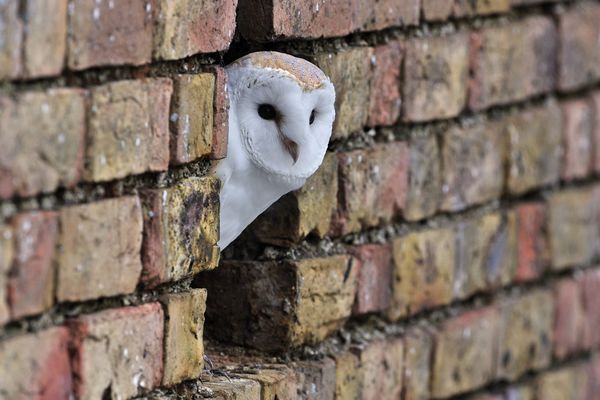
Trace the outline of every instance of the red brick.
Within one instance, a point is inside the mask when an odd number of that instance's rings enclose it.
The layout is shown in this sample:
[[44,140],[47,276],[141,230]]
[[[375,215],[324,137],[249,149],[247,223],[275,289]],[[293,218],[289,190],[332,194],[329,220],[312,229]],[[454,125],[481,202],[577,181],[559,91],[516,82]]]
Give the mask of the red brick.
[[392,42],[388,44],[375,47],[372,60],[373,65],[373,76],[370,94],[369,117],[367,123],[368,126],[389,125],[393,125],[399,117],[401,108],[400,81],[400,70],[402,59],[402,47],[400,42]]
[[430,399],[430,388],[431,364],[433,348],[433,337],[431,332],[427,328],[413,327],[404,335],[405,346],[403,368],[404,366],[403,396],[402,400],[426,400]]
[[600,296],[597,295],[600,293],[600,268],[586,271],[578,277],[581,289],[585,320],[583,340],[582,346],[586,349],[592,348],[600,345]]
[[211,70],[215,75],[215,90],[213,103],[214,107],[213,123],[214,121],[213,131],[211,159],[222,159],[226,157],[228,140],[228,121],[229,99],[227,75],[223,67],[212,67]]
[[127,398],[142,394],[160,385],[163,368],[163,312],[159,303],[152,303],[135,307],[127,307],[102,311],[94,314],[82,316],[69,324],[72,330],[74,386],[77,398],[83,400],[105,398]]
[[292,367],[296,370],[298,388],[297,391],[298,398],[309,400],[334,400],[335,392],[336,366],[333,359],[326,357],[317,361],[306,361],[294,363]]
[[12,225],[15,244],[15,259],[9,276],[8,299],[11,310],[11,317],[15,319],[47,311],[54,303],[55,273],[55,268],[53,264],[53,260],[57,236],[57,216],[55,212],[31,212],[33,213],[18,214],[12,221]]
[[339,196],[340,202],[338,206],[339,213],[335,218],[333,231],[337,234],[344,234],[357,231],[364,227],[379,225],[383,221],[389,221],[405,207],[409,156],[408,148],[404,142],[396,142],[378,146],[367,150],[359,150],[343,153],[338,153],[339,173]]
[[592,135],[593,160],[593,171],[596,173],[600,173],[600,91],[597,91],[591,94],[591,104],[593,117],[592,130],[593,128]]
[[68,65],[71,69],[79,70],[94,66],[128,64],[139,65],[147,63],[151,60],[153,41],[153,27],[155,23],[156,5],[156,0],[109,1],[99,2],[95,0],[84,0],[70,3],[69,10]]
[[85,178],[89,181],[97,182],[111,180],[150,171],[163,171],[167,169],[169,161],[169,106],[172,89],[171,80],[163,78],[122,81],[107,84],[93,88],[91,94],[91,111],[89,117],[88,145],[86,151],[86,165]]
[[130,293],[134,291],[138,283],[142,267],[140,253],[142,241],[142,214],[139,198],[132,196],[105,200],[94,203],[63,208],[59,212],[59,246],[56,259],[58,272],[56,298],[60,301],[78,301]]
[[366,400],[391,399],[398,399],[401,395],[403,374],[402,364],[404,347],[401,338],[393,339],[380,340],[368,343],[359,353],[359,364],[358,371],[360,386],[360,398]]
[[350,252],[356,258],[357,262],[355,266],[358,270],[357,279],[357,290],[356,297],[353,309],[353,314],[365,314],[365,313],[382,311],[388,308],[391,302],[392,276],[392,257],[390,245],[379,245],[371,244],[353,248]]
[[584,330],[585,319],[580,289],[578,283],[572,279],[563,279],[555,284],[554,291],[555,315],[553,336],[554,340],[554,355],[559,358],[563,358],[581,349]]
[[156,58],[169,60],[183,58],[198,53],[208,53],[226,50],[231,42],[235,29],[235,23],[237,0],[221,0],[209,2],[199,2],[191,0],[156,0],[158,11],[158,22],[154,40],[154,54]]
[[435,350],[432,360],[432,397],[436,398],[447,397],[475,389],[485,384],[493,379],[495,356],[493,349],[496,342],[496,338],[499,322],[499,316],[497,310],[493,308],[485,308],[464,313],[444,323],[435,337]]
[[10,319],[10,313],[8,301],[8,275],[14,259],[14,246],[13,233],[9,226],[0,225],[0,327]]
[[518,262],[516,274],[517,281],[525,281],[534,280],[541,277],[549,263],[549,251],[546,230],[546,210],[543,203],[538,203],[533,202],[519,204],[515,209],[517,217],[518,241]]
[[19,17],[19,2],[13,1],[8,1],[0,4],[0,24],[3,28],[0,34],[0,42],[4,43],[0,49],[0,80],[17,78],[21,71],[21,53],[23,37],[23,26],[22,21]]
[[71,369],[69,361],[68,345],[69,333],[64,327],[54,327],[40,332],[27,334],[0,341],[0,392],[5,399],[18,400],[67,400],[73,398]]
[[563,13],[559,14],[558,20],[559,34],[558,62],[559,66],[559,88],[563,90],[573,90],[600,80],[600,47],[597,40],[600,35],[600,5],[590,2],[585,2],[573,6]]
[[574,100],[565,102],[561,104],[563,119],[563,141],[564,149],[562,163],[561,177],[566,180],[578,179],[587,177],[590,173],[592,168],[593,156],[592,131],[593,125],[592,111],[588,102],[581,100]]
[[468,36],[464,34],[455,34],[450,36],[413,39],[408,42],[405,55],[402,98],[403,102],[403,117],[405,121],[417,122],[454,117],[462,111],[467,99],[467,90],[469,47]]
[[45,92],[30,92],[19,95],[14,99],[0,96],[0,141],[3,145],[0,149],[0,197],[7,198],[15,195],[28,196],[43,192],[52,192],[60,186],[72,186],[79,181],[83,167],[83,147],[85,123],[84,91],[77,89],[68,89],[52,89]]
[[433,215],[438,209],[441,197],[442,175],[440,164],[440,152],[436,136],[432,135],[420,136],[414,136],[409,139],[409,148],[410,154],[408,183],[406,204],[403,213],[404,218],[410,221],[420,220]]
[[386,28],[413,25],[418,24],[420,15],[420,0],[405,0],[401,1],[393,0],[381,0],[373,2],[358,1],[354,0],[354,7],[357,8],[355,26],[355,30],[382,30]]
[[469,104],[472,109],[479,110],[493,105],[504,104],[525,99],[529,97],[550,91],[554,88],[556,41],[556,31],[551,20],[545,17],[532,17],[522,21],[496,27],[485,28],[479,32],[474,33],[471,38],[472,48],[473,77],[470,86]]

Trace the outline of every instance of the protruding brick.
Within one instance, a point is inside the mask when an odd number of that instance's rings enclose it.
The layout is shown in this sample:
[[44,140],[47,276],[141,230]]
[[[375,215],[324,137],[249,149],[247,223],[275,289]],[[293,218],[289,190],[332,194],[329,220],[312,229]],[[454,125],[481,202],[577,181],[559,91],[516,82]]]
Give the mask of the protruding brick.
[[[353,260],[346,256],[332,256],[334,257],[308,259],[278,263],[274,262],[230,262],[213,271],[198,275],[194,286],[207,288],[209,294],[207,308],[207,332],[217,332],[220,340],[251,346],[268,351],[279,350],[307,343],[317,343],[338,329],[350,315],[356,289],[356,270],[353,266]],[[221,317],[228,314],[227,320]]]
[[559,15],[559,46],[558,50],[559,78],[559,88],[563,90],[573,90],[600,80],[600,46],[598,46],[598,37],[600,37],[600,5],[590,2],[585,2],[573,6]]
[[297,393],[298,398],[309,400],[334,400],[335,393],[336,366],[333,359],[326,357],[317,361],[305,361],[292,364],[296,372],[298,388]]
[[8,300],[8,275],[14,259],[14,246],[13,233],[9,226],[0,225],[0,327],[10,319]]
[[67,0],[54,0],[46,1],[26,0],[24,7],[25,30],[23,48],[23,74],[27,77],[39,77],[57,75],[62,71],[64,65],[67,34]]
[[535,381],[536,399],[553,400],[562,400],[566,399],[573,400],[586,400],[586,390],[588,386],[588,376],[584,365],[578,365],[566,367],[541,374]]
[[310,177],[302,188],[284,196],[257,218],[250,228],[255,236],[262,242],[268,243],[280,246],[288,246],[301,240],[310,235],[321,237],[325,236],[330,230],[332,216],[337,208],[338,184],[338,165],[337,158],[334,154],[328,153],[322,164],[314,175]]
[[432,374],[432,397],[437,398],[448,397],[478,388],[493,379],[494,367],[494,349],[499,322],[498,311],[492,307],[478,310],[467,312],[444,323],[435,337],[435,349],[433,357]]
[[73,398],[72,380],[68,349],[69,332],[63,327],[54,327],[43,331],[14,337],[0,342],[0,392],[3,398],[19,400],[67,400]]
[[204,360],[203,361],[204,351],[203,336],[204,316],[207,292],[203,289],[194,289],[188,293],[170,294],[164,296],[162,300],[165,310],[165,325],[164,372],[162,380],[162,385],[173,385],[184,380],[197,378],[203,370]]
[[388,314],[390,318],[395,319],[408,314],[413,314],[430,307],[449,304],[452,299],[456,252],[455,245],[455,236],[453,230],[449,228],[444,228],[410,233],[393,241],[394,276],[392,308]]
[[600,268],[587,271],[578,277],[582,298],[584,313],[584,322],[583,347],[589,349],[600,345],[600,296],[597,295],[600,293]]
[[377,145],[374,149],[364,150],[358,150],[338,154],[340,182],[339,193],[340,202],[332,230],[336,234],[344,234],[358,231],[364,227],[375,226],[384,221],[389,221],[405,207],[409,156],[409,152],[405,142],[396,142],[383,145]]
[[408,185],[406,197],[406,204],[403,213],[404,218],[411,221],[418,220],[431,216],[437,211],[440,203],[442,182],[440,163],[440,152],[437,140],[434,135],[411,137],[409,143],[410,156],[408,178]]
[[219,262],[218,235],[218,180],[214,177],[190,177],[167,189],[150,189],[142,192],[144,227],[144,236],[142,258],[144,269],[142,277],[144,284],[152,287],[165,282],[179,280],[197,273],[203,270],[215,268]]
[[19,17],[19,2],[15,1],[8,1],[0,4],[0,24],[3,28],[0,34],[0,42],[2,45],[0,48],[0,80],[17,78],[21,71],[21,53],[23,37],[23,26],[22,21]]
[[170,60],[182,58],[198,53],[208,53],[227,50],[235,32],[235,25],[237,0],[221,0],[209,2],[199,2],[191,0],[156,0],[158,11],[158,22],[154,38],[154,54],[157,58]]
[[15,246],[14,261],[9,275],[8,300],[10,305],[12,318],[15,319],[43,312],[49,309],[54,304],[55,274],[55,269],[53,262],[57,236],[57,217],[55,212],[33,212],[19,214],[12,220],[12,224]]
[[143,393],[160,385],[163,371],[163,312],[159,303],[153,303],[134,307],[127,307],[102,311],[94,314],[82,316],[70,323],[72,329],[74,353],[73,363],[76,396],[80,400],[97,399],[106,396],[110,398],[129,398]]
[[454,117],[462,111],[467,99],[468,59],[468,36],[464,34],[456,34],[449,36],[412,39],[407,44],[404,65],[403,90],[403,117],[405,121],[417,122]]
[[414,327],[408,331],[404,337],[405,344],[404,359],[404,381],[403,386],[404,400],[426,400],[430,399],[431,364],[433,347],[433,338],[431,332],[427,329],[419,327]]
[[469,102],[471,108],[477,110],[483,109],[493,105],[504,104],[525,99],[529,97],[550,91],[554,88],[556,72],[555,58],[557,43],[557,36],[555,27],[551,20],[545,17],[533,17],[520,21],[496,27],[486,28],[472,35],[472,60],[474,73],[471,83]]
[[391,125],[395,124],[400,114],[401,106],[400,83],[400,71],[403,53],[402,45],[397,41],[384,45],[378,46],[374,48],[372,61],[373,65],[373,77],[371,87],[369,110],[369,117],[367,122],[368,126]]
[[365,313],[382,311],[388,308],[391,302],[392,276],[392,257],[390,245],[381,245],[371,244],[356,247],[350,250],[350,251],[356,259],[358,272],[357,275],[357,288],[356,297],[353,309],[353,314],[365,314]]
[[563,358],[581,349],[583,340],[585,318],[580,290],[578,283],[572,279],[564,279],[556,283],[554,290],[555,315],[553,335],[554,349],[554,355],[559,358]]
[[156,0],[108,1],[100,2],[93,0],[70,2],[69,11],[68,64],[71,69],[79,70],[94,66],[128,64],[139,65],[147,63],[151,60],[153,41],[153,27],[155,23],[156,7]]
[[549,249],[546,231],[546,209],[544,203],[539,203],[532,202],[518,205],[515,209],[517,221],[518,238],[517,242],[518,252],[518,261],[516,275],[517,281],[527,281],[537,279],[542,275],[549,263]]
[[501,121],[504,136],[508,137],[507,165],[506,187],[511,194],[519,195],[540,187],[556,183],[560,177],[562,153],[561,111],[556,102],[550,102],[545,105],[510,115]]
[[169,106],[172,89],[171,80],[163,78],[121,81],[96,87],[91,91],[91,111],[89,117],[89,126],[85,176],[87,180],[95,182],[111,180],[150,171],[163,171],[167,169],[169,160]]
[[472,205],[483,203],[500,197],[503,188],[504,176],[503,160],[504,156],[505,140],[499,125],[494,123],[477,122],[470,126],[461,127],[455,126],[442,135],[441,153],[443,180],[441,191],[442,195],[442,201],[441,208],[446,211],[457,211]]
[[142,267],[140,253],[142,241],[142,215],[140,202],[137,197],[130,196],[114,199],[105,200],[94,203],[63,208],[59,213],[59,246],[57,254],[57,291],[56,296],[59,301],[78,301],[134,292],[138,282]]
[[372,74],[371,59],[373,55],[373,48],[359,47],[354,49],[343,50],[336,53],[321,54],[315,57],[314,61],[331,80],[336,90],[336,98],[335,102],[336,114],[332,137],[337,138],[345,137],[352,133],[362,129],[367,122],[369,110],[364,101],[370,97]]
[[566,180],[580,179],[588,176],[592,170],[593,164],[593,142],[592,138],[593,120],[593,114],[589,103],[583,100],[573,100],[565,102],[561,104],[563,120],[562,130],[564,149],[562,160],[562,166],[561,177]]
[[52,192],[60,186],[72,186],[79,181],[83,166],[83,145],[85,124],[84,91],[77,89],[54,89],[44,92],[31,92],[19,95],[15,100],[4,97],[0,97],[0,171],[0,198],[7,198],[16,194],[20,196],[28,196],[43,192]]
[[497,378],[515,379],[527,371],[540,369],[549,365],[552,352],[552,329],[554,318],[553,300],[549,291],[539,290],[531,290],[526,294],[520,297],[506,300],[501,306],[501,313],[502,321],[499,332],[499,346],[497,350],[497,361],[496,366]]

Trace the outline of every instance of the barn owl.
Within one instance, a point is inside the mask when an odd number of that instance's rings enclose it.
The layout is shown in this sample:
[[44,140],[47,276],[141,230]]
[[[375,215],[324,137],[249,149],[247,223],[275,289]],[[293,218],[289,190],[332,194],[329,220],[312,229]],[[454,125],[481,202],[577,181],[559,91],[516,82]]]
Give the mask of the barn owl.
[[303,59],[277,52],[256,52],[241,58],[226,67],[230,103],[227,157],[219,162],[215,170],[222,183],[220,194],[220,248],[224,249],[260,214],[283,195],[300,188],[322,163],[329,141],[335,116],[335,90],[329,79],[318,67]]

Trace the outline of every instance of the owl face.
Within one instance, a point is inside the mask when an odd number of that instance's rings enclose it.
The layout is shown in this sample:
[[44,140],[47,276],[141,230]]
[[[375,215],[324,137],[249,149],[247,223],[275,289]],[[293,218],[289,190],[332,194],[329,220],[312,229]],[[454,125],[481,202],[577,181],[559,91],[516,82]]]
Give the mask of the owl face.
[[322,71],[308,61],[285,54],[272,52],[261,52],[248,55],[227,67],[230,96],[230,141],[233,135],[239,135],[239,139],[249,159],[259,168],[271,174],[287,177],[305,179],[314,173],[321,163],[327,148],[335,115],[334,106],[335,92],[332,84]]

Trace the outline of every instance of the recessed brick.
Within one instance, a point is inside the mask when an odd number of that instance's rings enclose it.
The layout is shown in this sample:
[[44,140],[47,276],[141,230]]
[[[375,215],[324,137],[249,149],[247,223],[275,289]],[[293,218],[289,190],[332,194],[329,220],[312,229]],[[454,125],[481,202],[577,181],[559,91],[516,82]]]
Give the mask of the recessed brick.
[[392,306],[388,314],[390,318],[395,319],[408,314],[413,314],[427,308],[448,304],[452,299],[456,251],[455,244],[456,240],[453,230],[449,228],[442,228],[410,233],[393,241],[394,278]]
[[590,2],[583,3],[574,5],[559,15],[558,20],[559,45],[558,52],[558,61],[559,67],[558,80],[559,88],[563,90],[573,90],[600,80],[600,47],[597,40],[600,35],[600,5]]
[[562,134],[564,147],[561,176],[565,180],[569,180],[585,178],[590,174],[593,166],[593,140],[592,136],[593,122],[593,117],[592,110],[589,103],[583,100],[571,100],[561,104],[563,120],[562,129]]
[[493,379],[494,367],[494,349],[499,322],[499,316],[496,308],[485,308],[464,313],[442,324],[435,336],[435,342],[432,369],[432,394],[434,398],[448,397],[478,388]]
[[7,198],[15,195],[28,196],[43,192],[51,192],[61,186],[72,186],[79,181],[83,166],[83,144],[85,124],[84,91],[77,89],[52,89],[45,92],[30,92],[19,95],[15,100],[7,97],[0,97],[0,140],[2,144],[0,151],[0,198]]
[[204,324],[204,314],[206,306],[206,289],[194,289],[188,293],[170,294],[164,296],[161,301],[164,305],[165,311],[165,322],[164,372],[162,380],[162,385],[173,385],[184,380],[197,378],[203,370],[204,360],[203,328]]
[[0,25],[4,27],[0,34],[0,41],[3,45],[0,48],[0,80],[6,79],[10,79],[18,77],[21,71],[21,53],[23,37],[23,26],[22,21],[19,17],[19,2],[13,1],[8,1],[0,4]]
[[11,310],[12,319],[15,319],[43,312],[49,309],[54,304],[55,274],[55,269],[53,262],[57,237],[57,216],[55,212],[33,212],[18,214],[11,222],[14,239],[14,261],[9,275],[8,298]]
[[404,400],[425,400],[430,399],[431,365],[433,346],[433,337],[431,332],[427,329],[417,327],[413,327],[404,336],[405,349],[404,354],[404,379],[403,386]]
[[14,246],[13,233],[9,226],[0,225],[0,327],[10,319],[10,312],[8,302],[8,275],[14,259]]
[[579,365],[565,367],[544,373],[537,377],[534,384],[536,393],[536,399],[553,400],[560,400],[564,399],[577,400],[582,400],[586,399],[586,390],[588,386],[588,375],[584,364],[577,364]]
[[69,331],[63,327],[54,327],[35,333],[27,334],[0,341],[0,392],[5,399],[65,400],[73,398],[71,367],[69,361],[68,345]]
[[333,359],[326,357],[317,361],[306,361],[294,363],[292,366],[296,372],[298,388],[297,393],[298,398],[302,399],[319,400],[334,400],[335,392],[336,366]]
[[79,400],[96,399],[106,396],[110,398],[127,398],[142,394],[160,385],[163,371],[163,312],[159,303],[153,303],[134,307],[127,307],[107,310],[79,317],[70,323],[72,334],[74,382],[76,395]]
[[533,202],[519,204],[515,209],[517,221],[518,239],[518,262],[516,274],[517,281],[527,281],[539,278],[543,273],[549,264],[549,251],[548,240],[546,232],[546,209],[544,203],[538,203]]
[[545,105],[510,115],[501,121],[504,136],[508,137],[507,168],[506,185],[509,192],[516,195],[525,193],[534,189],[556,183],[560,177],[562,156],[561,111],[556,102],[550,102]]
[[357,276],[357,288],[356,297],[353,309],[353,314],[365,314],[365,313],[382,311],[388,308],[391,302],[392,276],[392,257],[390,245],[383,245],[371,244],[351,248],[350,253],[355,257],[358,271]]
[[400,42],[396,41],[387,44],[375,47],[373,51],[373,76],[370,93],[369,116],[367,123],[369,126],[388,125],[394,125],[399,118],[401,107],[400,82],[400,71],[402,60],[403,50]]
[[542,369],[550,364],[552,349],[552,328],[554,321],[554,311],[551,293],[545,290],[531,290],[526,294],[516,298],[508,299],[501,304],[501,314],[502,322],[498,333],[499,345],[497,352],[496,370],[497,378],[515,379],[527,371]]
[[411,221],[420,220],[433,215],[438,209],[440,201],[442,182],[440,163],[440,151],[436,137],[432,135],[426,136],[416,136],[409,139],[409,146],[410,156],[408,178],[408,186],[406,196],[406,204],[403,213],[404,218]]
[[469,50],[468,36],[464,34],[456,34],[448,36],[413,39],[408,41],[404,61],[404,74],[402,86],[403,110],[404,121],[417,122],[454,117],[460,113],[464,107],[467,99],[467,87]]
[[471,38],[472,48],[473,77],[470,86],[469,104],[472,109],[479,110],[493,105],[504,104],[525,99],[529,97],[550,91],[554,88],[556,71],[555,58],[557,43],[556,30],[551,20],[545,17],[532,17],[525,20],[496,27],[485,28],[479,32],[474,33]]
[[84,0],[70,3],[69,10],[68,59],[68,66],[72,69],[79,70],[94,66],[128,64],[139,65],[147,63],[151,60],[153,42],[153,27],[155,23],[156,0],[134,0],[125,2],[113,1],[98,2],[94,0]]
[[130,293],[135,290],[142,269],[140,252],[142,241],[142,215],[140,202],[137,197],[130,196],[120,198],[105,200],[94,203],[63,208],[59,212],[59,247],[57,253],[57,291],[56,296],[59,301],[78,301]]
[[582,344],[585,349],[589,349],[600,345],[600,298],[598,294],[600,290],[600,269],[596,268],[595,269],[586,271],[578,277],[582,298],[584,313],[584,331]]
[[463,127],[455,126],[442,134],[441,141],[441,152],[443,181],[441,190],[442,194],[441,208],[445,211],[457,211],[472,205],[483,203],[500,197],[503,188],[504,174],[504,168],[503,164],[505,144],[505,138],[498,124],[482,122],[477,122],[472,125]]
[[171,80],[164,78],[122,81],[107,84],[93,88],[91,92],[91,106],[89,120],[88,144],[86,151],[86,167],[85,176],[86,180],[95,182],[111,180],[150,171],[163,171],[167,169],[169,160],[169,106],[172,89]]
[[371,149],[365,150],[356,150],[338,154],[339,174],[339,197],[338,213],[335,218],[332,230],[336,235],[359,231],[363,227],[375,226],[384,221],[391,221],[405,207],[409,156],[409,152],[405,142],[395,142],[382,145],[378,145]]
[[142,258],[144,269],[142,276],[144,284],[152,287],[164,282],[180,280],[195,274],[203,270],[215,268],[219,262],[218,235],[218,197],[219,183],[215,177],[190,177],[167,189],[149,189],[142,192],[144,227],[144,236]]
[[554,349],[554,355],[559,358],[563,358],[581,349],[583,341],[585,317],[583,308],[582,297],[578,283],[572,279],[563,279],[554,285],[554,294],[555,314],[553,335]]

